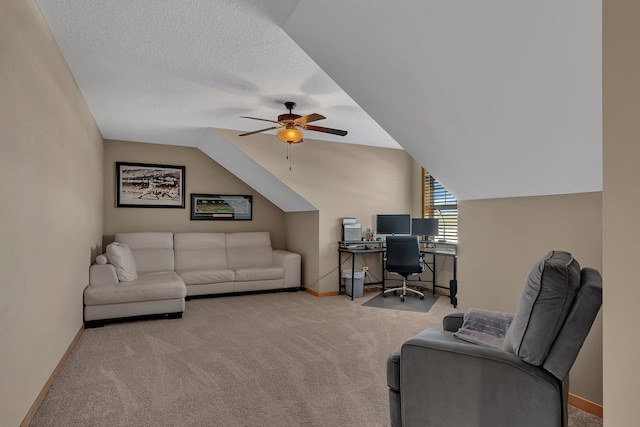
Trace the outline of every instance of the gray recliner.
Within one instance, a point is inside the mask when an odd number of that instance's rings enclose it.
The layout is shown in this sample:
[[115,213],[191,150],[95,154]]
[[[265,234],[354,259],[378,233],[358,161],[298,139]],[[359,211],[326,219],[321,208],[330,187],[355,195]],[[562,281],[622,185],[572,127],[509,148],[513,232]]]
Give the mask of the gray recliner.
[[427,329],[409,339],[389,356],[387,363],[387,382],[389,389],[391,426],[490,427],[566,427],[569,372],[602,304],[602,280],[598,271],[588,268],[581,269],[577,261],[568,252],[552,251],[533,267],[529,274],[515,314],[473,309],[464,313],[452,313],[443,319],[443,329]]

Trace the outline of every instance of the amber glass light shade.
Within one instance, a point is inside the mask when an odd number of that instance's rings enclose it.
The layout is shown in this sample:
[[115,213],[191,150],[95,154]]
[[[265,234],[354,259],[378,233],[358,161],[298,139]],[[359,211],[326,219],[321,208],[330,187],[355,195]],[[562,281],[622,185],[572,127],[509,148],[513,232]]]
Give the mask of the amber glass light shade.
[[292,125],[288,125],[286,128],[279,130],[277,134],[280,140],[284,142],[291,143],[297,143],[301,141],[303,136],[303,132]]

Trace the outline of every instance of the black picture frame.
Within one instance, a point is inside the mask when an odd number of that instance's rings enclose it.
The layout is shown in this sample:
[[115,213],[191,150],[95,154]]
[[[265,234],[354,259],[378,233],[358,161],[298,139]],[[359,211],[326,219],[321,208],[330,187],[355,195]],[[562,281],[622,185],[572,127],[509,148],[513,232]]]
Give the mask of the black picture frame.
[[185,166],[166,165],[142,163],[116,162],[116,207],[155,208],[185,208]]
[[208,194],[199,194],[191,193],[191,220],[252,220],[252,195],[230,195]]

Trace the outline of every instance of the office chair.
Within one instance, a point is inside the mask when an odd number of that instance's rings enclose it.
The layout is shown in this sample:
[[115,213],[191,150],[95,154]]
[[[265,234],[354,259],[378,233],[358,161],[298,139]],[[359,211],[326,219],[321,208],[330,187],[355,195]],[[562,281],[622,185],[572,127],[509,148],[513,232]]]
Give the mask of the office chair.
[[403,286],[384,290],[383,297],[390,292],[402,291],[400,298],[404,303],[407,291],[412,292],[419,295],[420,299],[424,299],[424,294],[417,290],[407,287],[407,278],[409,275],[418,274],[423,271],[422,264],[422,259],[417,236],[388,236],[386,239],[386,263],[385,270],[394,273],[401,275],[403,279]]

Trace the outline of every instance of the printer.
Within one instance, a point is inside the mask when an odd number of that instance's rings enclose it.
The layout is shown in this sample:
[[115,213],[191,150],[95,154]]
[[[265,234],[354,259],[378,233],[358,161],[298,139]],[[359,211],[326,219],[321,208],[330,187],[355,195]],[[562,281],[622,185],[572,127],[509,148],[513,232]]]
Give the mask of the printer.
[[362,228],[360,223],[357,223],[355,218],[343,218],[342,227],[342,241],[362,241]]

